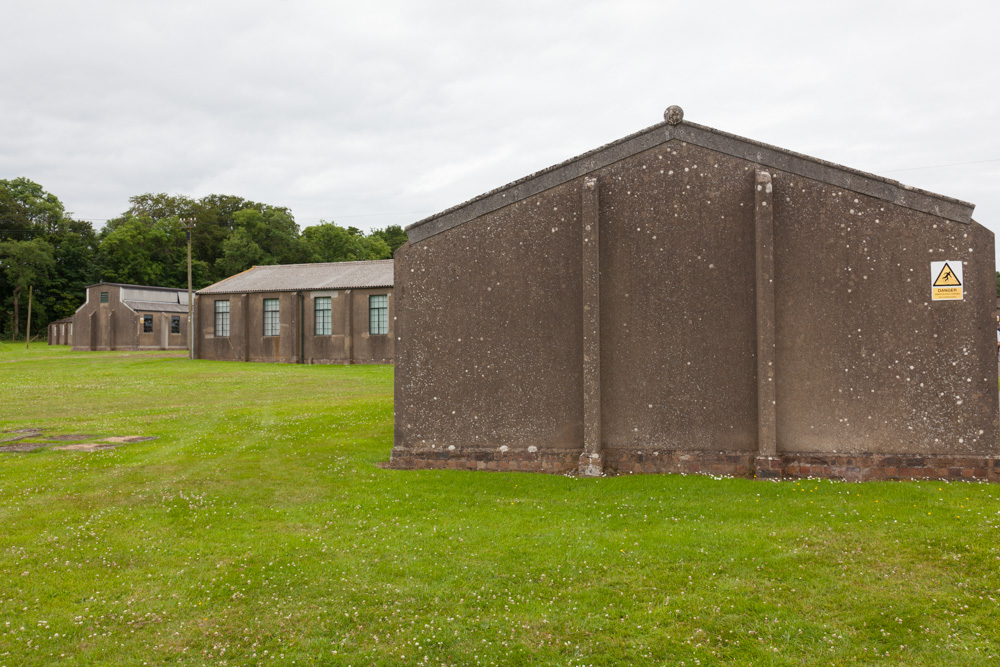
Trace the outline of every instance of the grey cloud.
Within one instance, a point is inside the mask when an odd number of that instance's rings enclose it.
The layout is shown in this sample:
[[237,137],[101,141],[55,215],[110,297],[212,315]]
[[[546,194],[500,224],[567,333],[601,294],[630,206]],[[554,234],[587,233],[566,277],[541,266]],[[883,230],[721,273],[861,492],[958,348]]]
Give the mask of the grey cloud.
[[80,217],[100,218],[124,211],[129,195],[159,190],[198,196],[220,191],[290,207],[302,225],[324,218],[365,228],[409,222],[659,121],[664,106],[680,103],[690,120],[975,202],[976,219],[991,227],[1000,223],[1000,196],[995,186],[999,163],[895,172],[890,170],[1000,158],[1000,95],[995,84],[1000,49],[992,33],[1000,15],[994,3],[842,3],[518,2],[489,5],[475,3],[179,2],[151,4],[95,0],[89,3],[11,2],[4,12],[10,35],[0,44],[6,92],[0,99],[0,136],[0,179],[23,175],[42,183]]

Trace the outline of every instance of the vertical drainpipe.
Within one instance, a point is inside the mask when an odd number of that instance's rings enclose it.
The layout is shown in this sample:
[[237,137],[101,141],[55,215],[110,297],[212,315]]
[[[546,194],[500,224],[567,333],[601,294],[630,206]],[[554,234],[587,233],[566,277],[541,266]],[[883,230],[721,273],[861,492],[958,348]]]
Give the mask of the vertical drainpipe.
[[354,343],[353,339],[354,335],[353,290],[345,290],[345,338],[346,365],[352,365],[354,356]]
[[304,365],[304,352],[305,330],[304,326],[305,322],[304,317],[304,296],[302,292],[298,291],[300,309],[299,318],[300,345],[299,356],[299,363]]
[[189,339],[188,342],[189,349],[193,358],[198,358],[201,351],[200,340],[200,333],[197,337],[193,334],[197,331],[196,326],[196,313],[201,304],[198,295],[194,295],[191,313],[186,327]]

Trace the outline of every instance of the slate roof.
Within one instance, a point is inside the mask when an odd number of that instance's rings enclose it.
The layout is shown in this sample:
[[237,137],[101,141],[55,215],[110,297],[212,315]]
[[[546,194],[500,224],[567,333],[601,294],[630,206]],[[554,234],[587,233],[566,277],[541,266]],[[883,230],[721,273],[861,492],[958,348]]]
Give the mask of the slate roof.
[[199,290],[198,294],[216,294],[338,289],[356,289],[392,287],[394,282],[393,260],[372,260],[368,261],[258,266]]
[[662,122],[623,138],[525,177],[410,225],[405,230],[412,244],[479,217],[670,141],[681,141],[750,161],[757,164],[805,177],[965,224],[970,224],[974,204],[904,185],[896,181],[686,121]]
[[143,290],[154,290],[168,292],[186,292],[186,288],[174,288],[155,286],[149,286],[110,282],[99,282],[87,286],[87,289],[100,285],[115,286],[125,288],[131,288]]
[[130,308],[135,311],[155,312],[184,313],[188,313],[188,307],[185,294],[184,303],[151,302],[145,301],[125,300],[121,302]]

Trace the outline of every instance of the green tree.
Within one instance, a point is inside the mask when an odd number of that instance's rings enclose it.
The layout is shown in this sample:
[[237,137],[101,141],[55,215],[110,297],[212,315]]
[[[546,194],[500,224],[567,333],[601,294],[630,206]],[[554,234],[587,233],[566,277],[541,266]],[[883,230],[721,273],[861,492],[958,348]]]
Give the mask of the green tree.
[[[102,230],[99,249],[99,257],[103,279],[121,283],[170,287],[185,287],[187,283],[186,237],[178,217],[171,217],[155,220],[139,217],[120,222],[111,230]],[[207,283],[210,268],[205,261],[192,260],[193,281],[197,288]]]
[[97,235],[89,222],[81,221],[65,218],[58,226],[55,231],[47,235],[46,239],[53,248],[53,254],[56,264],[49,284],[39,296],[49,319],[59,319],[71,316],[84,301],[87,286],[100,280],[97,264]]
[[212,194],[197,200],[188,197],[163,193],[146,193],[129,198],[129,208],[119,217],[109,221],[102,234],[102,250],[100,254],[105,279],[137,281],[142,276],[159,281],[151,284],[167,286],[186,286],[186,254],[180,260],[172,250],[186,251],[185,242],[170,250],[163,249],[136,250],[123,240],[130,237],[134,242],[175,244],[178,240],[170,229],[182,218],[194,218],[195,224],[192,234],[192,270],[194,287],[200,288],[256,264],[293,263],[308,260],[299,237],[299,229],[288,209],[252,201],[236,196]]
[[276,211],[291,215],[287,208],[273,206],[248,200],[237,196],[212,194],[197,201],[193,211],[193,216],[197,222],[193,235],[193,254],[195,258],[206,262],[212,266],[211,283],[232,275],[228,273],[222,273],[218,260],[223,254],[223,244],[233,233],[236,228],[235,216],[237,212],[252,209],[263,214],[267,211]]
[[23,177],[10,180],[0,180],[0,191],[4,191],[7,196],[0,198],[0,222],[7,216],[2,212],[5,206],[4,201],[15,202],[15,211],[30,228],[37,233],[52,233],[65,218],[65,210],[61,201],[54,195],[45,191],[41,185]]
[[[20,328],[20,297],[32,288],[42,290],[48,285],[52,273],[56,265],[52,246],[42,239],[36,239],[22,241],[6,241],[0,244],[0,266],[11,289],[11,310],[12,332],[15,337]],[[39,305],[40,322],[44,317],[44,306]]]
[[151,226],[138,219],[130,219],[117,224],[112,228],[105,228],[101,235],[99,251],[103,280],[131,284],[163,286],[166,272],[161,262],[155,260],[155,248],[166,241],[162,234],[157,234]]
[[26,208],[20,203],[9,189],[3,186],[7,181],[0,181],[0,241],[13,240],[26,240],[35,235],[35,227]]
[[243,229],[265,254],[264,264],[285,264],[302,262],[307,259],[300,239],[299,228],[291,214],[285,209],[267,209],[262,211],[255,209],[246,209],[236,212],[233,216],[234,230]]
[[392,250],[389,245],[381,236],[374,235],[366,237],[362,231],[354,227],[343,228],[332,222],[321,221],[319,225],[308,227],[301,233],[310,262],[327,262],[387,259],[391,257]]
[[169,195],[165,193],[147,193],[129,197],[129,207],[121,216],[107,221],[105,228],[108,232],[113,231],[122,225],[139,220],[150,226],[162,219],[186,217],[191,212],[197,203],[192,199],[181,195]]
[[218,274],[225,276],[231,276],[246,270],[255,265],[261,265],[275,262],[268,262],[265,253],[261,248],[251,237],[250,233],[245,229],[241,228],[232,233],[222,244],[222,256],[216,260],[215,265]]
[[373,230],[370,236],[381,238],[388,246],[390,250],[390,257],[394,254],[396,250],[408,241],[407,235],[400,225],[391,225],[382,230]]
[[[97,280],[99,275],[96,265],[96,235],[90,223],[71,219],[66,213],[61,201],[38,184],[24,177],[0,181],[0,241],[16,241],[43,240],[50,245],[55,264],[47,280],[36,286],[35,296],[38,305],[34,308],[33,319],[40,326],[45,326],[50,316],[57,318],[71,315],[82,302],[85,296],[84,286]],[[0,271],[0,298],[11,314],[10,324],[19,308],[15,308],[13,293],[15,287],[4,272]],[[0,318],[0,330],[7,328],[6,318]]]

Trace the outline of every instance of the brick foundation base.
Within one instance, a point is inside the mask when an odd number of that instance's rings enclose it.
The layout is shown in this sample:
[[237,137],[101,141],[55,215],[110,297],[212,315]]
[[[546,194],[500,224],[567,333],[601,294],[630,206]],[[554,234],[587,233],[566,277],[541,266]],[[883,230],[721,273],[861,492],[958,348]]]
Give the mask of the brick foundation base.
[[512,450],[469,448],[458,449],[406,450],[394,448],[389,462],[386,467],[398,469],[443,469],[538,472],[561,474],[575,473],[579,470],[580,450]]
[[[601,453],[604,473],[609,475],[670,473],[693,474],[778,480],[814,477],[853,481],[918,479],[987,481],[1000,483],[1000,457],[981,457],[934,455],[921,456],[867,453],[851,455],[808,453],[786,453],[771,457],[761,457],[753,453],[734,453],[703,451],[656,451],[650,452],[605,448]],[[514,450],[492,449],[404,450],[395,448],[386,467],[400,469],[447,469],[537,472],[561,474],[580,474],[581,452],[577,450]]]
[[841,479],[851,481],[922,479],[945,480],[970,480],[1000,482],[1000,457],[979,457],[936,455],[918,456],[890,454],[827,455],[817,454],[782,454],[780,458],[780,478],[819,477]]
[[605,449],[601,451],[604,457],[606,473],[613,474],[674,473],[685,474],[698,474],[733,477],[753,477],[754,453],[731,453],[704,451],[640,451],[617,449]]

